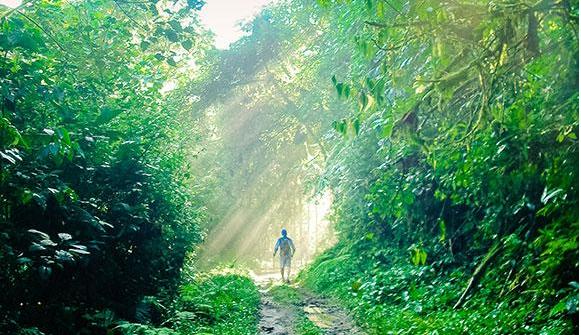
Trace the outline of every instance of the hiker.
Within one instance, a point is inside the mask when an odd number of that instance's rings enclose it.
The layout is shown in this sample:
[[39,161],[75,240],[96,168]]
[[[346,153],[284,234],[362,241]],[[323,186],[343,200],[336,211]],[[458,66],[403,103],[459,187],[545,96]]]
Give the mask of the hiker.
[[282,281],[285,282],[284,272],[284,268],[287,267],[288,269],[287,274],[287,278],[286,282],[290,284],[291,259],[295,252],[295,247],[293,241],[287,235],[286,229],[282,229],[281,234],[282,235],[277,241],[275,245],[273,256],[274,257],[279,249],[280,247],[280,264]]

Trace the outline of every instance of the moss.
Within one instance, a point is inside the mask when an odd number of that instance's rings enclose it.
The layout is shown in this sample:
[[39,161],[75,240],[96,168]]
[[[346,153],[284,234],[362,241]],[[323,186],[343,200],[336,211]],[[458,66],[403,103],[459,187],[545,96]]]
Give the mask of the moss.
[[301,296],[297,289],[287,285],[278,285],[270,288],[269,291],[270,295],[273,297],[274,301],[280,304],[287,305],[299,305],[301,302]]

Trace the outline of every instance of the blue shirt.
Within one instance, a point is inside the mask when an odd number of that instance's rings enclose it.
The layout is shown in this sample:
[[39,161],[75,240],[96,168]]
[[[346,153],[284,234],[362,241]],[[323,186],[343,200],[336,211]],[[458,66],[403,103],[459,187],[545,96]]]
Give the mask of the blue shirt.
[[[278,239],[275,245],[274,252],[275,256],[279,248],[281,248],[281,251],[280,255],[283,256],[284,253],[284,256],[288,255],[288,251],[292,251],[289,256],[292,256],[295,252],[295,247],[293,241],[289,238],[285,236],[283,236]],[[291,250],[283,250],[281,247],[283,242],[284,241],[288,241],[289,249]]]

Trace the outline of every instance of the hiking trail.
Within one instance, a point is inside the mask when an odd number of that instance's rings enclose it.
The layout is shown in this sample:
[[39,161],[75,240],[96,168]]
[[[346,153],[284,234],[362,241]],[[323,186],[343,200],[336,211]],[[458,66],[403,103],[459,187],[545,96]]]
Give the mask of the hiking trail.
[[329,299],[315,294],[297,284],[280,284],[279,273],[270,273],[266,274],[253,276],[255,282],[259,289],[261,296],[259,335],[301,335],[305,332],[300,329],[301,325],[308,324],[318,330],[320,334],[337,335],[363,335],[364,333],[356,326],[354,321],[347,312]]

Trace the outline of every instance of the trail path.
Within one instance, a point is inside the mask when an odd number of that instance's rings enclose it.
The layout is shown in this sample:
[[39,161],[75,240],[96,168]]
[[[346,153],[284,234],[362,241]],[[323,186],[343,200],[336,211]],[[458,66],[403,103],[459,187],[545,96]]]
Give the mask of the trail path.
[[321,334],[336,335],[362,335],[364,334],[355,324],[352,318],[339,306],[327,299],[317,295],[297,285],[289,285],[299,294],[299,301],[293,304],[289,304],[275,300],[270,291],[273,285],[280,285],[278,278],[278,274],[267,274],[265,275],[254,276],[255,283],[259,286],[261,295],[261,308],[259,325],[260,335],[303,335],[297,328],[301,318],[307,317],[315,326],[319,328]]

